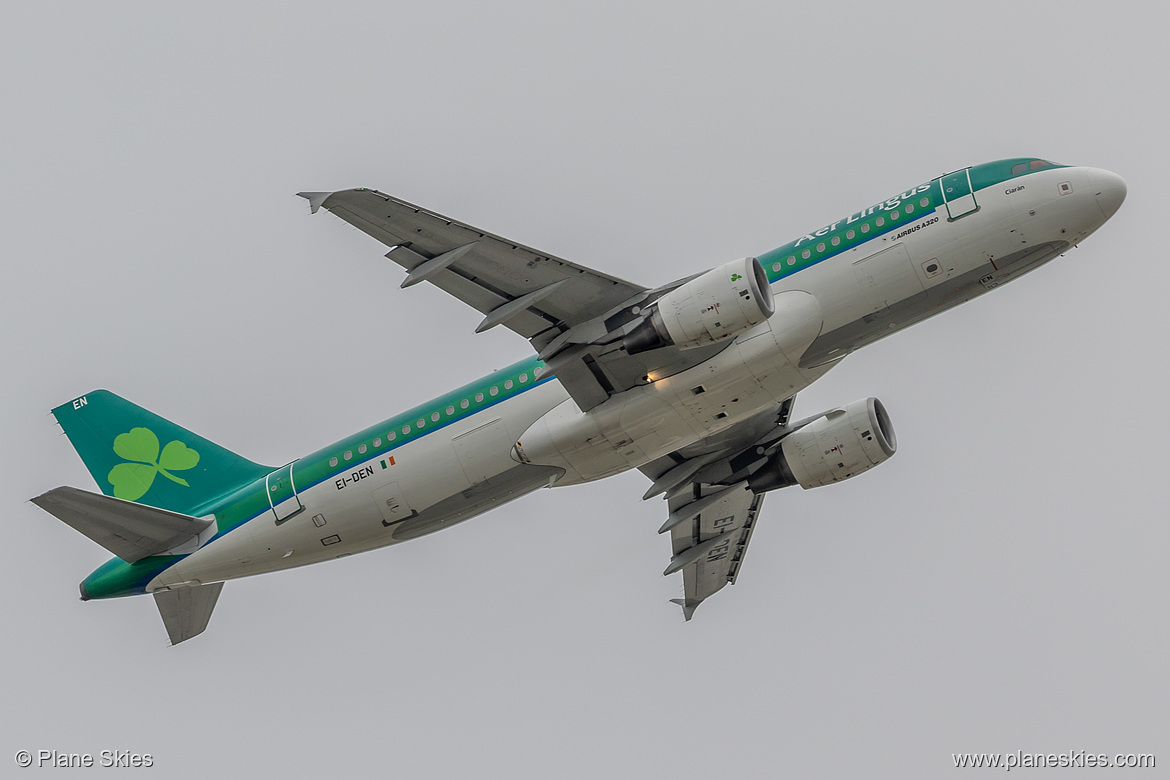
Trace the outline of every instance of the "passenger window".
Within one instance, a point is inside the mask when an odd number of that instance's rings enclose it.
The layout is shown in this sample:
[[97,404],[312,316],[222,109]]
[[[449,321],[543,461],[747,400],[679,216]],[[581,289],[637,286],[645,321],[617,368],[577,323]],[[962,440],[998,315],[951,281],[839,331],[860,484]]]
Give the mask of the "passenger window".
[[411,426],[409,424],[402,426],[402,433],[405,435],[410,433],[411,431]]
[[364,443],[360,445],[359,444],[358,450],[359,454],[363,454],[367,451],[367,447]]
[[466,410],[469,406],[469,402],[467,399],[463,399],[460,404],[461,408]]
[[527,373],[523,373],[519,376],[519,380],[521,384],[527,383],[528,377]]
[[453,415],[455,413],[455,409],[454,406],[448,406],[446,410],[446,414],[449,416]]
[[482,392],[481,393],[477,393],[475,396],[475,401],[478,403],[483,401],[484,400],[484,396]]
[[807,259],[809,258],[811,254],[810,250],[806,249],[802,251],[802,258]]
[[397,433],[394,431],[390,431],[387,436],[387,441],[392,441],[396,439],[396,437]]
[[825,249],[825,245],[822,241],[822,243],[818,243],[816,247],[817,252],[820,253],[824,251]]
[[1025,163],[1019,163],[1012,166],[1011,173],[1013,175],[1017,175],[1021,174],[1025,172],[1027,167]]
[[352,457],[352,451],[346,451],[343,456],[345,460],[349,461]]
[[865,224],[862,224],[860,229],[863,234],[869,232],[870,230],[870,225],[867,223],[863,223]]
[[499,391],[497,386],[492,386],[489,392],[491,396],[495,396],[497,395]]
[[908,215],[909,214],[913,212],[915,207],[912,203],[907,203],[905,206],[905,211]]
[[514,385],[513,381],[509,379],[505,381],[504,385],[505,389],[511,389]]
[[831,240],[831,244],[834,246],[838,246],[840,243],[840,237],[838,236],[834,236]]
[[338,460],[337,457],[332,457],[329,462],[330,467],[334,467],[338,464]]
[[432,422],[437,422],[440,418],[440,414],[437,412],[433,413],[432,412],[431,418]]
[[375,439],[372,445],[376,448],[380,447],[382,443],[382,439],[380,437]]
[[879,216],[875,221],[875,226],[879,227],[883,226],[885,222],[884,218]]
[[848,230],[846,234],[846,238],[850,240],[854,238],[855,238],[856,234],[854,230],[850,229],[851,230]]
[[417,428],[421,429],[425,427],[426,421],[424,418],[421,418],[416,421],[416,424]]

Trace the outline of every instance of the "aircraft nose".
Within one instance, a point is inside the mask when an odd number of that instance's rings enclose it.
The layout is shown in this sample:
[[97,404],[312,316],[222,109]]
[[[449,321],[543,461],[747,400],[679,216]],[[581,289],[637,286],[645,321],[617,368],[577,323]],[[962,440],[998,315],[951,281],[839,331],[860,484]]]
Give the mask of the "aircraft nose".
[[1101,209],[1107,219],[1111,218],[1121,206],[1127,194],[1127,188],[1123,179],[1118,175],[1107,170],[1092,168],[1089,172],[1089,180]]

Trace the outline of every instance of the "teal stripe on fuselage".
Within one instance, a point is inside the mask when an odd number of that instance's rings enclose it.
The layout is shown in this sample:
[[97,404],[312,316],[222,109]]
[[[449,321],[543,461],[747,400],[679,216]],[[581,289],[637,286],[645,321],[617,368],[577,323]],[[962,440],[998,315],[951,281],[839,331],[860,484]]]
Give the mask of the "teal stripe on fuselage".
[[[761,255],[758,259],[772,283],[843,253],[857,248],[898,229],[913,225],[922,219],[938,213],[945,207],[939,183],[941,176],[931,180],[829,225],[794,241]],[[1039,172],[1068,166],[1043,161],[1039,158],[1009,158],[969,167],[970,176],[973,193]],[[1033,161],[1045,162],[1044,167],[1032,170],[1030,166]],[[1026,167],[1021,173],[1013,173],[1012,168],[1021,164]],[[914,205],[912,216],[905,213],[906,204]],[[879,215],[886,223],[879,228],[875,223]],[[860,233],[862,223],[870,226],[869,232]],[[846,237],[849,230],[855,230],[855,237],[850,239]],[[817,253],[816,245],[825,244],[825,250]],[[810,251],[810,258],[801,257],[805,249]],[[831,243],[835,237],[841,241],[837,247]],[[928,206],[920,205],[923,198],[928,200]],[[826,231],[822,236],[815,236],[821,229]],[[898,213],[898,219],[890,218],[893,213]]]
[[[839,233],[829,233],[817,240],[826,244],[826,250],[806,260],[800,259],[800,253],[804,251],[804,246],[798,249],[793,243],[768,252],[758,257],[768,277],[769,283],[773,283],[848,251],[855,249],[898,229],[904,228],[937,213],[938,209],[932,206],[929,210],[915,215],[909,220],[886,220],[886,225],[872,228],[869,233],[864,234],[865,240],[843,239],[838,247],[831,247],[831,238]],[[790,267],[786,265],[788,257],[796,257],[796,263]],[[780,271],[772,270],[775,264],[780,264]]]

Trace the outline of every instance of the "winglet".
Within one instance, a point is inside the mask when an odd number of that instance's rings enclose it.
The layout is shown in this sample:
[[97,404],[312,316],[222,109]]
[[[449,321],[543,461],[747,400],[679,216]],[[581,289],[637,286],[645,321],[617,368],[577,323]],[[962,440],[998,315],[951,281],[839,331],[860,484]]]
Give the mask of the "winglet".
[[316,213],[326,199],[334,193],[331,192],[301,192],[296,195],[305,198],[309,201],[312,215]]
[[677,604],[682,608],[685,620],[690,621],[697,607],[701,602],[692,603],[688,605],[685,599],[670,599],[671,603]]

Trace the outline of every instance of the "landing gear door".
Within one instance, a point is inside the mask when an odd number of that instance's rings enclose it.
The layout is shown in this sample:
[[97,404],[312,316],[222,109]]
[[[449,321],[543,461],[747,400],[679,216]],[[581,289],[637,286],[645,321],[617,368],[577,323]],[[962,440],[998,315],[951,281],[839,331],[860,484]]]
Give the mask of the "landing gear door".
[[942,195],[947,208],[949,220],[954,220],[979,210],[973,191],[970,179],[969,168],[940,177]]

